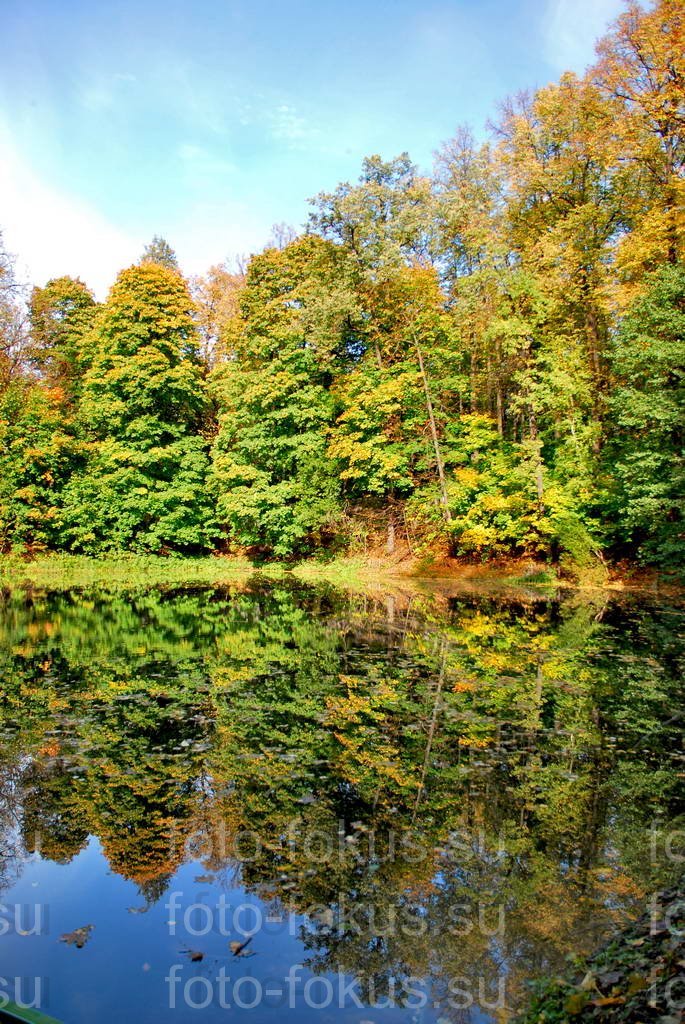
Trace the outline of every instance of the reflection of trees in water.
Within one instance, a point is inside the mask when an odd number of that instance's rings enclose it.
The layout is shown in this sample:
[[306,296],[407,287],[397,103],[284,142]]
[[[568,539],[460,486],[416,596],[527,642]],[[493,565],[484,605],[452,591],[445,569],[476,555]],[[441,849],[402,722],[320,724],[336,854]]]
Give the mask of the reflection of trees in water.
[[5,748],[0,756],[0,892],[12,886],[20,876],[24,857],[21,827],[21,802],[22,758],[14,750]]
[[207,677],[199,647],[186,640],[198,611],[196,604],[183,603],[176,611],[160,596],[143,595],[139,603],[121,598],[92,601],[63,595],[28,604],[25,609],[15,600],[2,621],[7,680],[3,709],[29,757],[22,769],[19,782],[25,848],[64,864],[83,847],[89,833],[98,836],[113,869],[137,882],[143,893],[157,898],[185,856],[178,823],[191,818],[201,764],[200,748],[209,736]]
[[[1,710],[18,752],[4,777],[0,798],[14,811],[20,802],[26,851],[40,835],[42,855],[65,863],[81,849],[88,833],[98,835],[113,870],[136,881],[148,903],[159,898],[191,846],[213,872],[239,872],[242,883],[288,911],[310,912],[304,938],[316,970],[345,969],[380,996],[396,977],[427,976],[444,993],[448,978],[495,980],[503,967],[514,990],[530,975],[555,968],[567,952],[588,949],[654,880],[646,832],[657,810],[682,813],[674,759],[683,755],[676,705],[683,655],[681,615],[665,609],[461,597],[440,608],[421,598],[385,604],[281,588],[258,594],[199,593],[44,597],[27,604],[9,597],[0,625],[6,687]],[[490,935],[503,907],[504,932]]]
[[22,830],[27,853],[38,853],[43,857],[61,864],[69,863],[87,844],[89,833],[87,816],[70,771],[70,762],[60,757],[49,757],[32,761],[23,774],[22,783],[22,805],[23,815]]

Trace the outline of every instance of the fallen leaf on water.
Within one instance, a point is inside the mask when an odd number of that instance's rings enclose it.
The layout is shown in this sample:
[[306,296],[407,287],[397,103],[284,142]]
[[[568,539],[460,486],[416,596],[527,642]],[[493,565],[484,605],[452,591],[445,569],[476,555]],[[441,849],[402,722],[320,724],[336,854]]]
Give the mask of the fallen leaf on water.
[[70,945],[74,945],[78,948],[82,948],[88,940],[95,925],[90,924],[78,928],[71,932],[60,935],[60,941],[64,942]]
[[243,955],[243,952],[252,939],[252,934],[243,941],[231,941],[229,944],[231,951],[234,956],[238,956]]

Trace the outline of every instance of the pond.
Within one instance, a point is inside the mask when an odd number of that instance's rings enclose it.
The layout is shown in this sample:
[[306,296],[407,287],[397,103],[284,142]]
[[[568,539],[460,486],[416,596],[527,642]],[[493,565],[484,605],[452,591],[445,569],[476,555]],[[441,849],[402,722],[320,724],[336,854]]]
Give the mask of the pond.
[[564,969],[567,956],[587,953],[640,913],[646,895],[679,870],[673,839],[683,815],[682,669],[685,658],[685,615],[679,606],[639,599],[461,591],[365,596],[285,584],[261,588],[4,593],[0,607],[2,690],[0,702],[0,939],[2,995],[37,1006],[67,1024],[216,1020],[389,1022],[507,1021],[524,1005],[529,981]]

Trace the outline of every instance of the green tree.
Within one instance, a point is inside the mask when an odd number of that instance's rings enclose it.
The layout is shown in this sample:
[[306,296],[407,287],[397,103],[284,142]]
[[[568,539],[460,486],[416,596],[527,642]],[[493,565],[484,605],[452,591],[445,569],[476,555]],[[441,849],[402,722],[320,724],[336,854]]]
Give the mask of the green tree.
[[175,251],[171,246],[166,239],[158,235],[154,235],[150,243],[146,245],[140,260],[140,264],[149,263],[154,263],[176,272],[180,272],[177,257]]
[[61,546],[63,539],[59,524],[62,490],[74,469],[82,463],[82,446],[76,438],[73,417],[65,411],[62,391],[58,388],[49,388],[30,380],[16,380],[0,392],[0,550],[19,545],[35,548]]
[[227,341],[231,356],[213,372],[212,387],[220,409],[219,432],[213,448],[211,487],[216,497],[218,514],[232,539],[240,545],[265,547],[280,556],[306,548],[332,524],[339,510],[337,467],[328,456],[326,432],[335,414],[335,400],[330,388],[336,371],[347,361],[354,336],[350,326],[355,314],[354,294],[346,285],[347,266],[345,252],[312,235],[278,250],[270,249],[251,261],[240,303],[241,312]]
[[151,261],[121,272],[97,321],[96,353],[84,380],[79,416],[89,446],[87,466],[72,477],[67,488],[61,520],[65,541],[71,549],[89,552],[122,549],[145,551],[196,550],[210,546],[215,530],[211,506],[205,487],[208,445],[202,433],[206,406],[205,390],[197,355],[197,336],[191,313],[192,301],[180,275]]
[[611,401],[614,435],[609,450],[611,473],[617,485],[609,515],[620,523],[620,537],[639,546],[644,558],[669,563],[685,563],[685,264],[664,267],[650,278],[648,291],[635,302],[622,324],[613,349],[612,362],[616,383]]
[[31,331],[30,356],[32,363],[50,386],[63,389],[66,401],[73,401],[78,395],[82,378],[92,359],[92,330],[97,307],[92,293],[82,281],[66,276],[50,280],[43,288],[33,287],[29,305]]
[[390,161],[384,161],[377,155],[365,158],[358,184],[341,183],[333,193],[321,193],[314,199],[309,227],[326,237],[342,244],[353,254],[363,274],[383,277],[386,273],[418,258],[426,257],[429,251],[431,192],[429,179],[419,176],[417,167],[406,152]]

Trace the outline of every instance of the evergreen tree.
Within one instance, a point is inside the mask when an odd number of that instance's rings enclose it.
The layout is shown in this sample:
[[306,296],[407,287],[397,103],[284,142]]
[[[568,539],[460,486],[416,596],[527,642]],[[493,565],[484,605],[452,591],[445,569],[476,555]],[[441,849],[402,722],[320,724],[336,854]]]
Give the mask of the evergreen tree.
[[176,253],[167,240],[158,235],[154,235],[150,243],[146,245],[140,260],[140,264],[149,263],[154,263],[176,272],[180,272]]

